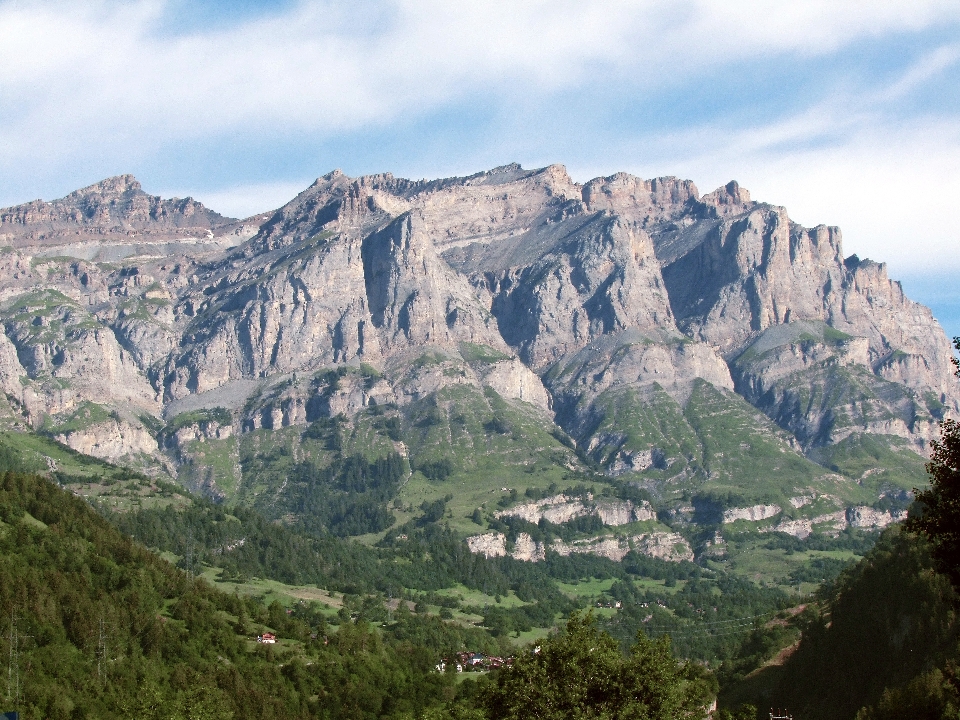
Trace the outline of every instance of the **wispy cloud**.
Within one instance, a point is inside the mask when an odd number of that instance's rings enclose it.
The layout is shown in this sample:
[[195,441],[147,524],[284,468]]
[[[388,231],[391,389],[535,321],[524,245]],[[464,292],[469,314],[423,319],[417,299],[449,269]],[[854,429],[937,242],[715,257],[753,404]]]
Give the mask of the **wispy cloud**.
[[913,65],[899,78],[872,98],[873,104],[886,103],[897,101],[936,77],[945,71],[960,64],[960,42],[938,47],[924,55],[921,60]]
[[845,250],[888,262],[894,275],[927,272],[960,272],[960,231],[948,207],[960,192],[960,117],[950,114],[918,114],[903,119],[890,104],[956,65],[960,57],[956,45],[934,48],[880,87],[833,94],[796,114],[765,123],[737,127],[709,124],[658,135],[659,156],[632,169],[643,175],[656,174],[668,166],[671,173],[697,177],[706,191],[735,178],[750,189],[755,199],[786,205],[794,219],[808,226],[823,224],[839,225],[845,232]]
[[176,35],[158,32],[166,5],[160,0],[134,2],[4,3],[0,7],[0,92],[4,99],[2,156],[10,161],[44,152],[77,153],[76,134],[97,145],[161,142],[180,135],[194,136],[260,126],[269,133],[278,126],[328,132],[390,122],[404,114],[425,112],[472,93],[531,95],[579,84],[623,80],[650,85],[674,83],[706,66],[769,55],[827,53],[862,36],[960,20],[960,6],[951,1],[857,3],[554,1],[452,3],[438,0],[394,0],[366,5],[355,23],[346,3],[300,3],[286,12],[230,27]]
[[[955,192],[958,108],[912,110],[911,95],[955,75],[960,56],[960,5],[954,0],[881,0],[841,2],[834,0],[549,0],[380,0],[295,2],[221,23],[176,21],[191,5],[177,0],[78,0],[71,2],[0,0],[0,205],[62,191],[108,174],[144,168],[162,178],[160,185],[197,195],[225,213],[241,215],[278,204],[309,175],[354,163],[358,147],[372,157],[399,143],[390,154],[401,166],[370,168],[426,174],[430,169],[478,170],[472,163],[497,160],[568,161],[576,172],[625,170],[689,175],[705,187],[736,176],[760,198],[786,203],[803,222],[841,222],[852,245],[895,234],[883,228],[907,224],[910,202],[919,209],[910,226],[939,243],[956,240],[947,212],[936,207],[936,192]],[[858,48],[913,36],[928,40],[929,47],[864,78],[842,70]],[[752,83],[751,77],[780,70],[786,78],[794,67],[836,71],[825,81],[789,78],[808,94],[800,99]],[[317,148],[354,155],[312,167]],[[705,83],[723,84],[709,104],[695,102]],[[878,248],[894,258],[904,245],[885,240]],[[850,210],[861,203],[888,220],[871,224],[871,212]]]

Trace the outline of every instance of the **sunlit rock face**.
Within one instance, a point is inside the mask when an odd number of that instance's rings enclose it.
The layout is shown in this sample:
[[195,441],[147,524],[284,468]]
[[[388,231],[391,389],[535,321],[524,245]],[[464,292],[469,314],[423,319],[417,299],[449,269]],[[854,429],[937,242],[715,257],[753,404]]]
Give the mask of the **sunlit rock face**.
[[[144,438],[146,418],[167,419],[188,409],[222,407],[232,412],[232,432],[299,425],[388,403],[404,408],[447,387],[467,386],[531,409],[548,428],[559,426],[612,476],[628,478],[687,462],[681,473],[695,473],[696,455],[669,445],[669,417],[680,417],[705,383],[726,398],[742,397],[784,431],[784,447],[807,454],[863,434],[899,438],[923,454],[942,417],[959,410],[949,342],[928,309],[909,300],[881,263],[844,256],[838,228],[798,226],[783,208],[756,201],[734,182],[703,196],[691,181],[674,178],[643,179],[622,173],[577,184],[560,164],[533,171],[510,165],[466,177],[416,182],[383,174],[351,178],[338,171],[326,174],[280,209],[241,221],[223,217],[190,199],[163,199],[146,194],[132,176],[113,177],[52,202],[38,201],[0,211],[0,296],[4,333],[0,343],[0,386],[24,421],[37,426],[48,416],[73,429],[66,441],[110,459],[165,451]],[[607,526],[647,520],[643,506],[605,506],[598,502],[529,511],[532,515],[599,513]],[[333,368],[361,369],[333,384],[317,378]],[[84,423],[89,402],[116,414],[109,422],[95,410]],[[627,428],[623,419],[647,413],[649,423]],[[862,514],[859,523],[882,524]]]

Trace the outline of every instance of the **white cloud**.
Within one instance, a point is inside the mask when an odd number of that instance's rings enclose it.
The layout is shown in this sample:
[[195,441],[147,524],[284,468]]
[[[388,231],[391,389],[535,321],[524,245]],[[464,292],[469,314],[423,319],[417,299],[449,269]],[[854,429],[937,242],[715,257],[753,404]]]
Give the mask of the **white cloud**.
[[304,2],[287,11],[232,27],[182,35],[158,33],[165,7],[163,0],[117,3],[102,1],[91,3],[8,2],[0,5],[0,91],[6,103],[0,157],[8,162],[44,154],[62,157],[84,152],[76,138],[100,147],[161,145],[179,137],[198,137],[246,128],[278,126],[328,133],[390,122],[407,114],[429,111],[473,92],[528,96],[580,83],[615,81],[618,76],[655,85],[698,72],[705,66],[772,54],[829,52],[860,37],[960,20],[960,4],[940,0],[849,2],[815,0],[806,3],[632,0],[593,1],[555,0],[448,2],[444,0],[385,0],[365,12],[378,21],[367,26],[352,23],[347,3]]
[[724,49],[724,54],[742,57],[759,51],[780,50],[796,51],[808,56],[832,52],[858,38],[878,36],[892,32],[916,31],[944,21],[956,20],[960,11],[953,0],[936,0],[905,3],[895,0],[804,0],[797,2],[783,2],[779,0],[745,0],[729,2],[714,0],[701,0],[696,3],[696,21],[690,25],[702,39],[714,38],[716,44]]
[[[0,173],[10,177],[29,165],[59,174],[67,166],[129,168],[162,149],[249,134],[266,136],[296,133],[320,139],[388,127],[462,102],[536,108],[541,98],[574,88],[631,86],[639,102],[661,86],[680,87],[708,72],[788,58],[835,55],[859,40],[960,24],[960,4],[953,0],[808,0],[793,3],[780,0],[378,0],[361,6],[338,0],[305,3],[239,24],[175,34],[163,30],[169,0],[44,2],[0,1]],[[818,98],[795,116],[740,127],[698,126],[695,118],[669,136],[622,138],[584,152],[581,164],[604,174],[623,169],[645,174],[686,174],[707,190],[735,176],[760,199],[783,203],[804,224],[835,223],[844,227],[848,251],[889,260],[894,267],[916,268],[948,255],[958,239],[949,208],[959,193],[960,148],[956,117],[889,118],[888,108],[959,61],[960,46],[948,44],[933,50],[884,89]],[[222,213],[243,215],[279,205],[308,184],[295,181],[194,191],[201,200]],[[521,157],[534,152],[548,162],[563,161],[549,145],[523,150],[536,129],[524,128],[502,143]]]

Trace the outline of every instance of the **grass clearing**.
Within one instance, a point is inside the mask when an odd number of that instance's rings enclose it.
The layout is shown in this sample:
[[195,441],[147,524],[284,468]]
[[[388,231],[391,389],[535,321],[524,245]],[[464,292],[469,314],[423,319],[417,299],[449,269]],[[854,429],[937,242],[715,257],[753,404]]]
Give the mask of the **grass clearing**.
[[[820,558],[828,558],[841,561],[855,561],[861,557],[848,550],[823,551],[817,550],[790,553],[782,549],[774,549],[763,547],[761,539],[745,541],[736,553],[732,553],[728,562],[721,565],[725,570],[748,578],[755,582],[778,586],[789,592],[796,592],[798,583],[788,581],[788,575],[810,565],[810,561]],[[799,585],[807,587],[801,592],[808,593],[819,587],[819,583],[804,582]]]
[[588,598],[593,599],[609,591],[611,587],[617,580],[613,578],[599,580],[594,578],[589,578],[576,583],[556,582],[558,589],[572,599],[583,598]]
[[328,615],[334,615],[343,605],[342,596],[337,598],[337,594],[310,585],[294,586],[271,580],[255,578],[241,581],[223,581],[219,579],[220,573],[219,568],[205,567],[199,576],[219,589],[231,593],[262,598],[265,605],[278,601],[285,607],[291,607],[301,600],[320,603],[322,611]]
[[458,583],[452,587],[435,591],[439,595],[449,597],[459,598],[463,606],[482,607],[497,605],[507,608],[522,606],[528,604],[518,598],[513,591],[501,596],[498,603],[496,595],[488,595],[479,590],[470,589]]

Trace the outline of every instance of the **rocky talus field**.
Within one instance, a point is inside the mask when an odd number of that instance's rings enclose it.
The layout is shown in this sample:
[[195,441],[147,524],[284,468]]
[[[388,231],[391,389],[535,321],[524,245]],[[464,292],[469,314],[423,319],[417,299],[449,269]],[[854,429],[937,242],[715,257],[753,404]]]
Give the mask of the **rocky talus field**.
[[[839,228],[798,226],[783,207],[756,201],[735,182],[703,195],[692,182],[671,177],[646,180],[622,173],[577,184],[560,164],[533,171],[512,164],[467,177],[425,181],[329,172],[278,210],[236,221],[192,201],[148,196],[132,176],[113,177],[52,202],[39,201],[0,210],[0,386],[6,429],[41,432],[79,451],[177,481],[216,500],[255,508],[269,518],[341,535],[402,539],[396,528],[439,511],[474,553],[539,561],[548,553],[601,555],[620,561],[630,550],[671,561],[735,557],[738,528],[752,537],[777,532],[798,538],[882,527],[904,516],[940,420],[960,409],[950,343],[928,308],[909,300],[881,263],[843,254]],[[399,458],[399,476],[378,487],[344,481],[357,458],[368,464]],[[364,513],[317,514],[316,509],[363,495]]]

